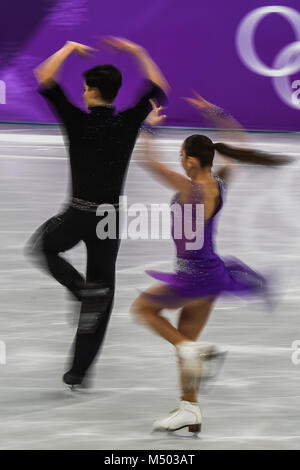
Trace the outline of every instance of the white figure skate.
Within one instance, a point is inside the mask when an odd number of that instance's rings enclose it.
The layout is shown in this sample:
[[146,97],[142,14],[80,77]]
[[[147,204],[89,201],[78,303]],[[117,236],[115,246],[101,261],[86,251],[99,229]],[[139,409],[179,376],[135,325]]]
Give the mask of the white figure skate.
[[153,432],[160,431],[176,431],[188,427],[189,432],[198,433],[201,431],[202,417],[200,408],[198,403],[191,402],[185,401],[180,401],[178,408],[173,411],[170,416],[160,420],[155,421],[153,428]]

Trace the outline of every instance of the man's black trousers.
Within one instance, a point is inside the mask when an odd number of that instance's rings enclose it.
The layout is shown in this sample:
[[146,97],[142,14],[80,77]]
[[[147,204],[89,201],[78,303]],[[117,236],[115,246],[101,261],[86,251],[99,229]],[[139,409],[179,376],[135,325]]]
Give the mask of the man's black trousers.
[[[69,206],[64,212],[51,218],[38,228],[29,241],[26,251],[61,284],[65,286],[81,303],[81,309],[78,328],[73,345],[73,356],[70,369],[71,373],[83,377],[92,363],[103,341],[113,305],[115,285],[115,266],[120,242],[119,237],[118,211],[115,215],[116,225],[116,238],[99,239],[96,232],[96,227],[103,216],[97,217],[95,212],[90,212]],[[85,243],[87,251],[87,260],[86,279],[60,254],[76,246],[81,240]]]

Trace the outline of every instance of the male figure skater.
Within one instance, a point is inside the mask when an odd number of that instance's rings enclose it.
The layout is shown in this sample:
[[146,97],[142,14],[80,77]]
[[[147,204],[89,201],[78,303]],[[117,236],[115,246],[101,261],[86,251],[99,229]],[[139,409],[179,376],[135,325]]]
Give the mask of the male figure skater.
[[[83,74],[85,79],[83,97],[89,112],[84,111],[71,103],[56,80],[56,74],[67,57],[74,52],[84,56],[91,55],[94,50],[86,45],[68,41],[61,49],[36,68],[34,72],[40,87],[40,93],[50,104],[62,123],[68,137],[72,187],[71,199],[67,209],[45,222],[34,234],[30,240],[28,250],[47,270],[56,280],[67,288],[78,301],[82,302],[78,328],[75,339],[73,355],[70,369],[63,376],[63,381],[71,387],[81,384],[103,341],[113,304],[115,285],[115,266],[120,240],[118,230],[115,238],[98,238],[96,228],[100,219],[95,215],[98,205],[108,203],[118,210],[118,203],[130,158],[140,126],[152,109],[149,100],[154,98],[159,101],[165,97],[169,87],[162,73],[143,48],[125,39],[111,37],[103,40],[110,46],[118,50],[126,51],[136,58],[149,82],[149,88],[134,106],[117,114],[112,104],[121,86],[122,80],[121,72],[112,65],[99,65],[88,70]],[[60,255],[83,240],[87,249],[87,260],[86,279],[67,261]]]

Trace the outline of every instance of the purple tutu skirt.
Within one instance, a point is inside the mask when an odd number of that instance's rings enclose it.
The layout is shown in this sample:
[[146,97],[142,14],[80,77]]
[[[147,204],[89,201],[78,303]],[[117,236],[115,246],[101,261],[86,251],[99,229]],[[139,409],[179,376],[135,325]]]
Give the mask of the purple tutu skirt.
[[253,270],[248,266],[236,258],[230,258],[222,259],[216,255],[216,256],[210,259],[191,259],[177,258],[176,263],[176,271],[172,273],[163,272],[151,270],[147,270],[146,273],[157,280],[165,284],[166,287],[161,294],[142,293],[151,301],[164,305],[174,305],[178,303],[179,299],[185,300],[200,297],[216,297],[222,295],[233,295],[244,296],[256,294],[262,294],[266,298],[268,291],[268,283],[265,278]]

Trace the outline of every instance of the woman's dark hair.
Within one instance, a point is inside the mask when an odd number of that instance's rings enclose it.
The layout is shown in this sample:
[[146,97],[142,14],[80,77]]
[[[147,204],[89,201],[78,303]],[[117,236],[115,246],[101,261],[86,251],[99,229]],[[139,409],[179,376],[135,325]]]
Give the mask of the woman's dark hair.
[[207,137],[203,135],[195,134],[185,139],[184,144],[183,142],[183,147],[187,156],[193,157],[197,158],[200,163],[201,167],[208,167],[206,166],[212,167],[215,151],[213,142]]
[[291,161],[291,157],[284,157],[274,154],[248,149],[241,149],[222,143],[214,143],[207,137],[203,135],[195,134],[184,140],[183,147],[187,156],[194,157],[198,159],[202,168],[209,166],[212,167],[214,156],[216,150],[221,154],[234,160],[245,163],[269,166],[275,166],[285,164]]
[[122,75],[120,71],[114,66],[109,64],[105,64],[94,67],[84,72],[83,75],[85,79],[86,84],[90,87],[97,88],[99,91],[103,100],[111,103],[115,98],[122,84]]

